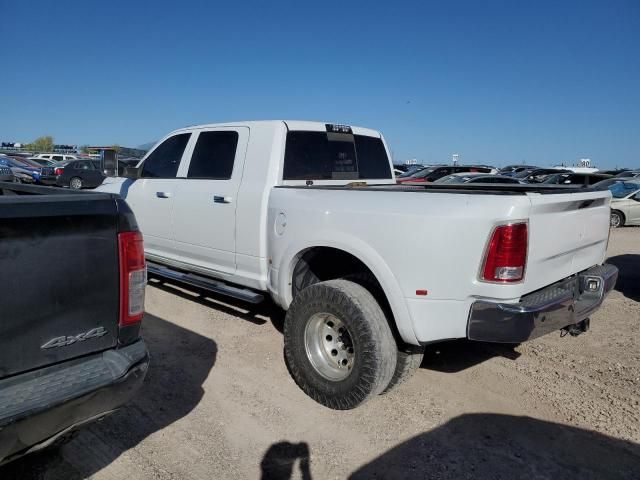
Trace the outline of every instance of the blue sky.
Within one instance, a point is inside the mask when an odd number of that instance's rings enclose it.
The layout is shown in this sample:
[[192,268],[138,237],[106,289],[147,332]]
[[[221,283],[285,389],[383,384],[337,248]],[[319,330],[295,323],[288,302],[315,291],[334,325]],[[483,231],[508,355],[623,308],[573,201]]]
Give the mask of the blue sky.
[[640,167],[640,2],[636,0],[585,1],[309,2],[244,2],[37,1],[0,0],[3,69],[0,78],[0,140],[28,141],[48,133],[59,143],[116,143],[130,147],[149,142],[174,129],[190,124],[235,120],[284,118],[323,120],[382,129],[397,161],[415,157],[425,162],[447,162],[453,153],[460,153],[461,161],[499,164],[529,162],[545,165],[591,157],[601,168],[622,165]]

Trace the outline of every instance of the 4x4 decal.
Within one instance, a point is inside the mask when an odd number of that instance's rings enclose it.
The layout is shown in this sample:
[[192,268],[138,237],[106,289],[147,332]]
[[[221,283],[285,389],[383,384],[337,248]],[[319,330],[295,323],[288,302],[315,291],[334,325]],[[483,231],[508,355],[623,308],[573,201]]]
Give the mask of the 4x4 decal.
[[97,327],[85,332],[72,336],[62,336],[51,339],[40,347],[41,349],[45,349],[61,347],[68,346],[73,344],[77,342],[82,342],[93,338],[97,338],[102,336],[106,334],[107,332],[104,327]]

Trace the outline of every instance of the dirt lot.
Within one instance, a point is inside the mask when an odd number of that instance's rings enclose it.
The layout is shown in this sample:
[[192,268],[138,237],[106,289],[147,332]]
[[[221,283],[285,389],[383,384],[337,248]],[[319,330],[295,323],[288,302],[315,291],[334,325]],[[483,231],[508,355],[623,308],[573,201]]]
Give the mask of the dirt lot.
[[575,338],[553,334],[515,348],[456,341],[430,348],[421,369],[408,383],[354,411],[333,412],[309,400],[290,379],[282,359],[282,313],[269,306],[248,310],[242,305],[161,284],[149,285],[144,333],[153,361],[144,387],[133,404],[87,429],[59,451],[29,457],[0,470],[0,479],[69,479],[84,478],[107,479],[319,478],[496,478],[557,479],[640,478],[640,228],[627,228],[612,232],[609,260],[621,269],[619,285],[593,319],[590,332]]

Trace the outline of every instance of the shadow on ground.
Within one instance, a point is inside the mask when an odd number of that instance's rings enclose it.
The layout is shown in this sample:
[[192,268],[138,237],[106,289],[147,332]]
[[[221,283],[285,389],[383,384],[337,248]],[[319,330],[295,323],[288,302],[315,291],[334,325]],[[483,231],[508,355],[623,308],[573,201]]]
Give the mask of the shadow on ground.
[[504,344],[475,342],[467,340],[455,340],[439,343],[435,345],[427,346],[421,368],[447,373],[452,373],[462,371],[484,362],[495,357],[502,357],[513,360],[517,359],[521,354],[515,350],[516,344]]
[[395,479],[418,478],[459,479],[463,478],[484,479],[570,479],[590,480],[601,479],[640,479],[640,445],[616,439],[594,432],[525,417],[491,414],[470,414],[457,417],[435,429],[417,436],[397,446],[354,472],[350,478],[355,480],[376,478]]
[[166,427],[187,415],[197,406],[204,394],[203,384],[214,365],[217,353],[217,344],[210,339],[150,314],[146,314],[143,323],[143,335],[151,355],[150,367],[142,388],[130,404],[101,421],[81,430],[71,442],[58,450],[27,456],[0,469],[0,479],[5,480],[13,479],[30,480],[58,479],[73,480],[88,477],[110,464],[124,452],[135,446],[150,435]]
[[619,270],[619,274],[615,289],[627,297],[635,301],[640,302],[640,255],[636,254],[624,254],[608,258],[605,262],[616,266]]
[[282,441],[274,444],[267,450],[261,462],[261,480],[287,480],[293,477],[294,470],[297,462],[300,474],[295,477],[304,480],[311,480],[309,446],[306,442],[296,443],[291,443],[286,441]]

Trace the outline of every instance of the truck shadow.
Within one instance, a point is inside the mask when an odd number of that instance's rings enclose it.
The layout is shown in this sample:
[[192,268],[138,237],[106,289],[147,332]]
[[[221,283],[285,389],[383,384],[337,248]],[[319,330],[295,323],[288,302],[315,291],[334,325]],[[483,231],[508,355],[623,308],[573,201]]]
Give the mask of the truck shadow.
[[624,254],[608,258],[606,263],[616,266],[619,270],[619,276],[615,288],[625,296],[637,302],[640,302],[640,255],[636,254]]
[[[150,276],[149,285],[180,297],[237,317],[258,325],[263,325],[269,320],[277,331],[283,333],[285,312],[267,297],[264,302],[255,305],[226,296],[215,293],[176,281],[165,281],[162,277]],[[463,340],[453,340],[426,347],[424,360],[421,364],[422,368],[451,373],[461,371],[498,356],[510,359],[517,359],[521,354],[514,350],[515,344],[493,344]]]
[[216,361],[217,347],[215,341],[150,314],[146,314],[143,323],[143,336],[149,348],[151,359],[149,370],[142,388],[128,405],[101,421],[79,431],[75,438],[60,449],[27,456],[0,469],[0,479],[36,480],[53,479],[75,480],[88,477],[110,464],[124,452],[135,446],[147,437],[186,416],[198,405],[204,394],[203,385]]
[[427,346],[421,368],[447,373],[453,373],[462,371],[496,357],[501,357],[513,360],[517,359],[521,354],[515,350],[516,344],[502,344],[477,342],[466,340],[452,340],[435,345]]
[[467,414],[455,418],[441,426],[412,438],[390,450],[353,473],[349,478],[354,479],[384,478],[389,479],[422,478],[456,479],[461,478],[488,479],[529,479],[534,478],[557,479],[640,479],[640,445],[606,436],[595,432],[526,417],[494,414]]

